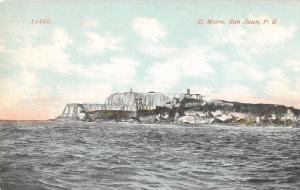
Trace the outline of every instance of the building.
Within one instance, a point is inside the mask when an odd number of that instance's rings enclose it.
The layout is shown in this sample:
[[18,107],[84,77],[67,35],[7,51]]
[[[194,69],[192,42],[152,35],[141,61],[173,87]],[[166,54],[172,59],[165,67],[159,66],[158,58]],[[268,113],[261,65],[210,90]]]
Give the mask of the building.
[[128,111],[147,110],[155,110],[157,106],[161,106],[165,104],[170,100],[168,97],[161,93],[156,92],[140,93],[129,91],[131,92],[115,93],[113,94],[108,97],[105,101],[106,109],[109,110],[119,110]]
[[177,94],[168,96],[158,92],[138,93],[131,90],[129,92],[115,93],[107,97],[104,104],[90,104],[86,103],[82,104],[78,103],[67,104],[65,107],[63,113],[56,119],[79,120],[84,120],[107,119],[119,119],[124,117],[128,118],[132,118],[137,117],[142,114],[146,115],[155,113],[157,109],[161,109],[163,107],[170,109],[181,106],[191,107],[201,105],[203,102],[203,96],[199,94],[191,94],[188,88],[186,94]]
[[187,89],[187,91],[185,95],[184,93],[184,98],[192,99],[199,100],[203,100],[203,97],[205,97],[200,94],[199,94],[195,93],[197,94],[192,94],[190,90],[191,89]]

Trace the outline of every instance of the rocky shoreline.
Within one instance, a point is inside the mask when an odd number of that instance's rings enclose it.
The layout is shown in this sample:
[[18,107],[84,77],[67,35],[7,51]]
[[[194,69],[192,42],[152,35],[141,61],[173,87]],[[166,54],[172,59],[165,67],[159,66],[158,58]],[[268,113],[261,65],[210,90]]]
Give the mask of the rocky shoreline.
[[82,119],[76,119],[76,117],[58,117],[57,120],[79,120],[89,122],[111,121],[124,122],[163,124],[169,123],[176,124],[182,124],[195,126],[200,125],[215,124],[249,126],[275,126],[298,127],[300,126],[300,110],[282,105],[268,104],[257,104],[233,102],[222,100],[216,100],[206,101],[202,99],[183,98],[163,106],[158,106],[154,109],[150,110],[137,109],[136,111],[127,110],[95,110],[87,111],[82,109],[79,114],[83,114]]
[[[235,102],[231,102],[222,100],[214,100],[209,102],[202,102],[202,104],[185,106],[184,102],[178,107],[174,107],[168,110],[162,111],[155,115],[149,116],[141,116],[140,119],[141,122],[150,122],[154,123],[167,122],[182,124],[190,124],[194,125],[209,124],[241,125],[244,126],[277,126],[300,127],[300,110],[296,109],[292,107],[287,107],[282,105],[266,104],[251,104]],[[175,113],[171,114],[172,110]]]

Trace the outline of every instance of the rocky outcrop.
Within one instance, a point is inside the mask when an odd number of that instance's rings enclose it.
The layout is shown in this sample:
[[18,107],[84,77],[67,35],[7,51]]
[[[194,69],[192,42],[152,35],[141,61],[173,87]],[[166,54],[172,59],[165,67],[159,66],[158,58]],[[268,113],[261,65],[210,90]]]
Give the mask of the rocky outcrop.
[[219,123],[231,125],[243,125],[247,126],[254,125],[295,126],[300,126],[300,110],[282,105],[268,104],[257,104],[233,102],[222,100],[217,100],[205,101],[200,94],[192,94],[188,91],[186,94],[167,96],[160,93],[151,92],[147,93],[138,93],[130,91],[131,92],[119,93],[113,94],[106,99],[105,104],[81,104],[75,103],[66,105],[64,111],[57,119],[60,120],[70,120],[93,121],[103,120],[130,121],[134,120],[138,122],[153,123],[168,123],[172,122],[176,123],[193,124],[210,124]]
[[300,126],[300,110],[296,109],[292,107],[287,107],[282,105],[266,104],[252,104],[248,103],[232,102],[221,100],[213,100],[204,104],[200,106],[195,106],[187,109],[185,108],[184,114],[180,117],[179,117],[177,121],[183,123],[190,123],[192,124],[205,123],[209,124],[214,123],[234,124],[245,125],[269,125],[292,126]]

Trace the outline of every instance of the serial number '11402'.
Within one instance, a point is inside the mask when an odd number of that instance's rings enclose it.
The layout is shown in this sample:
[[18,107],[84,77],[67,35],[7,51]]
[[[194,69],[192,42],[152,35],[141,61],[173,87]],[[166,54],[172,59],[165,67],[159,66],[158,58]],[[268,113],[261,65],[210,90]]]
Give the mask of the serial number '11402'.
[[48,18],[42,18],[38,19],[32,19],[31,24],[50,24],[50,19]]

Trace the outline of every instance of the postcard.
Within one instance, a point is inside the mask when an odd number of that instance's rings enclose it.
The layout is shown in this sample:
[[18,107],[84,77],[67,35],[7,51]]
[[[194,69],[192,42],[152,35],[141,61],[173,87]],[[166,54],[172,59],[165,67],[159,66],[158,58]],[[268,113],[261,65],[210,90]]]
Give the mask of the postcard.
[[300,122],[300,2],[296,0],[269,0],[257,1],[231,0],[227,1],[207,0],[196,1],[170,0],[163,1],[129,0],[0,0],[0,190],[71,189],[221,189],[299,189]]

